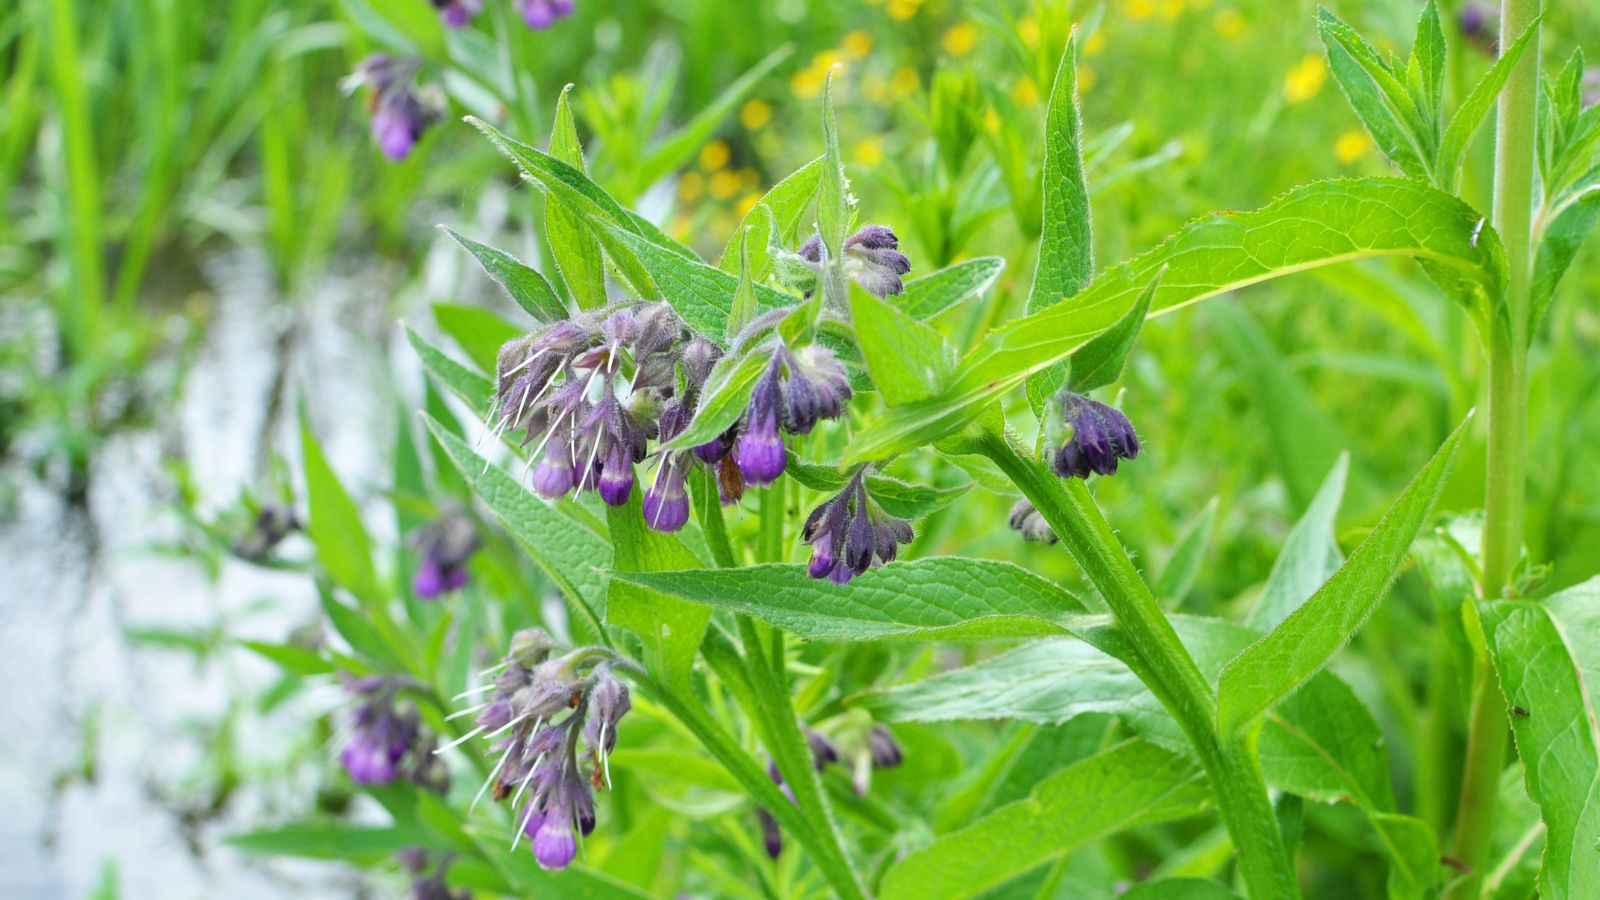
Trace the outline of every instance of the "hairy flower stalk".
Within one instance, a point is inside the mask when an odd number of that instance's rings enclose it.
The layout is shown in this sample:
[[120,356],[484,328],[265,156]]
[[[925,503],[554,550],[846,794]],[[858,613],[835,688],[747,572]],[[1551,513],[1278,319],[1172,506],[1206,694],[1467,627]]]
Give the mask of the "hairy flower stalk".
[[616,747],[618,723],[632,709],[628,688],[614,673],[615,659],[609,650],[590,646],[563,650],[544,631],[534,628],[517,633],[488,690],[488,699],[457,714],[476,713],[475,728],[455,744],[483,734],[499,758],[474,804],[488,791],[496,801],[508,800],[519,820],[513,847],[526,836],[541,868],[562,869],[576,857],[579,838],[590,834],[597,825],[593,792],[609,786],[609,757]]
[[814,509],[808,517],[802,531],[802,540],[813,548],[807,571],[812,578],[827,578],[835,584],[845,584],[875,564],[885,564],[896,559],[898,545],[910,542],[915,537],[910,524],[883,511],[871,497],[865,482],[866,466],[854,474],[843,490]]

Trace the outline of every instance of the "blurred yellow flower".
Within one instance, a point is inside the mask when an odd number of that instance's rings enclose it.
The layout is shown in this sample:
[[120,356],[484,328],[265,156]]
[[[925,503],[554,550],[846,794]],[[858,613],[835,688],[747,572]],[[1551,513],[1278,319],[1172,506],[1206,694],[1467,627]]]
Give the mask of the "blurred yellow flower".
[[887,11],[890,17],[897,21],[905,21],[915,16],[919,10],[922,0],[890,0],[887,7]]
[[740,178],[736,173],[728,170],[722,170],[713,175],[710,181],[709,190],[712,197],[719,200],[725,200],[737,193],[740,187]]
[[1219,35],[1230,40],[1236,40],[1243,35],[1246,29],[1246,21],[1238,11],[1229,7],[1218,12],[1214,20],[1214,26]]
[[1185,5],[1184,0],[1163,0],[1161,7],[1161,14],[1162,18],[1170,21],[1178,18],[1181,14]]
[[956,57],[965,56],[973,50],[977,43],[979,35],[977,27],[969,22],[963,22],[952,27],[945,32],[942,43],[944,50],[951,55]]
[[902,66],[895,71],[890,83],[891,91],[895,98],[902,98],[913,93],[919,88],[920,82],[916,72],[910,67]]
[[843,63],[843,58],[838,51],[830,49],[819,52],[813,56],[811,64],[812,68],[817,69],[825,73],[834,66]]
[[1033,79],[1027,76],[1022,76],[1013,83],[1011,90],[1011,98],[1019,105],[1028,106],[1037,103],[1039,99],[1039,91]]
[[1077,72],[1077,88],[1080,93],[1086,92],[1093,88],[1096,83],[1098,78],[1096,70],[1092,66],[1086,65],[1079,65]]
[[1126,13],[1131,19],[1140,20],[1151,18],[1155,11],[1155,5],[1154,0],[1130,0],[1126,5]]
[[740,218],[747,216],[754,207],[761,199],[761,193],[752,191],[744,195],[739,201],[737,207],[737,213]]
[[1040,34],[1037,21],[1030,16],[1026,16],[1016,22],[1016,34],[1025,47],[1032,49],[1037,46]]
[[820,95],[830,71],[835,65],[841,64],[842,58],[839,52],[834,50],[825,50],[814,55],[810,64],[807,68],[795,73],[791,79],[791,88],[798,98],[807,99]]
[[883,162],[884,154],[878,138],[872,137],[863,140],[855,145],[852,156],[854,161],[861,165],[871,167]]
[[679,198],[686,202],[690,202],[698,198],[704,192],[704,178],[697,172],[689,171],[680,176],[677,187]]
[[704,146],[699,153],[698,160],[700,167],[708,172],[720,169],[727,164],[730,157],[730,149],[727,143],[720,139],[712,141]]
[[1284,85],[1284,95],[1290,103],[1302,102],[1315,96],[1320,90],[1327,77],[1327,70],[1321,54],[1311,53],[1304,57],[1289,70]]
[[983,122],[983,126],[986,131],[993,134],[999,130],[1001,122],[997,112],[992,106],[986,112]]
[[1097,30],[1087,38],[1083,45],[1083,52],[1085,56],[1090,56],[1095,55],[1102,51],[1105,45],[1105,39],[1103,31]]
[[845,55],[850,58],[859,60],[866,57],[872,50],[874,43],[870,34],[863,30],[858,29],[850,32],[843,38],[841,46]]
[[1340,163],[1348,165],[1358,161],[1368,153],[1372,146],[1371,140],[1362,128],[1353,128],[1341,134],[1336,141],[1334,148],[1336,157]]
[[676,238],[682,240],[688,236],[691,227],[693,223],[692,217],[686,213],[681,213],[673,217],[669,227],[669,232]]
[[758,99],[752,99],[744,104],[741,108],[739,116],[741,124],[748,130],[754,131],[763,128],[771,119],[772,110],[769,104]]
[[888,80],[881,75],[869,74],[863,80],[861,89],[863,98],[870,104],[881,104],[888,98],[889,86]]

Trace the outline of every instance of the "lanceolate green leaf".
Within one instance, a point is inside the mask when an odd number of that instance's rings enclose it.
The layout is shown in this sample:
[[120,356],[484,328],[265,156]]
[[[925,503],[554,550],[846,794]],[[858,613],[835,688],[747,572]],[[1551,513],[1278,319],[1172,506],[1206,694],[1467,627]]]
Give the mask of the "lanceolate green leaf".
[[1594,844],[1600,832],[1600,730],[1594,698],[1600,679],[1600,582],[1592,580],[1539,603],[1503,602],[1488,605],[1483,612],[1484,631],[1508,708],[1519,753],[1524,762],[1527,793],[1538,804],[1547,829],[1546,846],[1539,881],[1541,896],[1578,898],[1600,895],[1600,853]]
[[380,595],[373,563],[371,542],[355,504],[328,463],[319,443],[311,430],[308,415],[303,405],[300,411],[300,433],[310,517],[307,532],[316,549],[318,561],[332,580],[366,604],[379,602]]
[[1530,289],[1530,318],[1527,331],[1530,341],[1543,319],[1558,284],[1600,217],[1600,166],[1579,181],[1588,187],[1567,199],[1546,227],[1536,251],[1535,269]]
[[1006,265],[1002,257],[980,257],[955,264],[907,282],[903,293],[886,298],[915,319],[926,321],[968,300],[985,294],[998,278]]
[[457,470],[507,530],[585,618],[597,633],[604,633],[601,624],[606,608],[606,578],[601,571],[611,565],[612,550],[605,538],[546,503],[498,467],[488,464],[461,439],[429,416],[427,424],[436,442],[444,449]]
[[718,361],[707,381],[693,419],[687,429],[662,446],[669,450],[693,447],[719,436],[738,420],[748,405],[755,384],[770,364],[771,354],[757,350],[738,357],[724,357]]
[[849,287],[851,309],[856,339],[873,384],[886,404],[892,407],[926,398],[936,391],[954,362],[953,354],[942,334],[871,294],[852,282]]
[[1246,620],[1251,627],[1266,630],[1276,627],[1335,573],[1344,560],[1336,540],[1335,521],[1344,490],[1349,467],[1349,454],[1341,454],[1304,514],[1290,531],[1274,564],[1260,598]]
[[803,565],[764,565],[734,569],[651,573],[616,572],[612,577],[713,607],[747,613],[806,639],[881,640],[885,639],[972,640],[1065,634],[1062,622],[1085,610],[1080,601],[1058,587],[1010,563],[950,556],[898,563],[868,571],[842,586],[808,577]]
[[408,340],[430,374],[464,401],[476,409],[487,402],[494,393],[494,385],[489,379],[457,362],[425,340],[407,324],[405,331]]
[[[579,309],[599,308],[606,303],[604,262],[597,239],[583,224],[580,210],[558,198],[549,198],[546,202],[546,229],[554,259]],[[560,94],[548,150],[552,157],[577,169],[580,174],[587,170],[568,99],[572,86],[567,84]]]
[[836,261],[840,258],[843,243],[849,226],[850,210],[849,184],[844,171],[837,124],[833,105],[832,70],[825,77],[822,106],[822,119],[825,148],[818,199],[817,221],[827,260]]
[[[1082,132],[1076,87],[1077,32],[1068,39],[1059,62],[1047,110],[1044,130],[1045,150],[1042,172],[1043,213],[1037,264],[1025,308],[1031,315],[1083,290],[1093,276],[1092,232],[1088,189],[1080,147]],[[1066,374],[1060,365],[1051,366],[1029,379],[1027,392],[1037,418],[1043,423],[1046,400],[1064,384]]]
[[1470,416],[1447,440],[1340,570],[1277,628],[1234,658],[1222,672],[1218,690],[1218,724],[1225,736],[1235,734],[1322,668],[1353,636],[1374,609],[1409,552],[1411,544],[1432,513],[1460,441],[1470,420]]
[[472,240],[444,226],[440,226],[448,234],[470,252],[492,279],[503,288],[522,309],[539,321],[545,323],[565,319],[567,315],[566,306],[543,275],[504,252]]
[[772,187],[743,219],[726,246],[719,264],[724,271],[737,274],[739,263],[737,248],[741,240],[748,241],[753,281],[763,282],[772,270],[769,246],[795,240],[803,215],[816,197],[822,173],[823,158],[817,157]]
[[1352,107],[1384,153],[1407,175],[1424,180],[1430,178],[1433,148],[1427,141],[1426,130],[1410,94],[1373,48],[1358,34],[1330,11],[1319,8],[1319,31],[1327,48],[1330,70],[1349,100]]
[[1473,88],[1454,114],[1446,128],[1440,147],[1438,164],[1436,168],[1438,182],[1445,190],[1453,190],[1459,179],[1460,169],[1473,137],[1495,104],[1508,78],[1539,28],[1539,20],[1535,20],[1509,47],[1503,49],[1495,63],[1485,75]]
[[710,608],[678,599],[621,577],[621,573],[662,573],[695,567],[701,564],[676,536],[648,529],[643,516],[640,498],[644,490],[635,488],[623,507],[607,507],[607,518],[618,572],[611,582],[606,621],[632,630],[644,643],[647,663],[653,672],[675,691],[688,692],[693,662],[710,618]]
[[1102,274],[1090,287],[1066,301],[997,328],[964,358],[939,395],[891,411],[861,430],[847,452],[846,462],[883,458],[935,440],[964,426],[978,409],[1016,386],[1027,376],[1067,358],[1082,345],[1120,320],[1164,265],[1168,268],[1150,302],[1153,316],[1251,284],[1326,265],[1376,256],[1410,256],[1433,260],[1466,278],[1486,296],[1497,296],[1505,264],[1499,240],[1478,213],[1454,197],[1414,181],[1391,179],[1346,179],[1306,184],[1253,213],[1217,214],[1196,221],[1149,252]]
[[[739,288],[739,277],[696,259],[686,258],[624,229],[612,227],[609,231],[615,245],[625,249],[652,278],[661,298],[669,302],[688,325],[701,335],[726,346],[724,332],[733,310],[734,298]],[[764,309],[794,304],[799,299],[760,284],[752,284],[754,295],[759,306]]]
[[1147,315],[1151,299],[1159,283],[1164,270],[1160,270],[1145,291],[1141,293],[1133,308],[1115,325],[1087,343],[1072,356],[1068,373],[1068,385],[1072,391],[1085,392],[1110,384],[1119,378]]
[[494,372],[497,366],[498,352],[505,342],[521,336],[523,332],[487,310],[459,304],[438,303],[433,305],[435,319],[441,329],[451,336],[481,371]]
[[902,860],[885,875],[880,896],[887,900],[971,897],[1086,843],[1135,826],[1197,814],[1208,797],[1201,775],[1190,761],[1142,741],[1129,741],[1066,768],[1039,783],[1028,799],[1003,806],[965,828],[942,837]]

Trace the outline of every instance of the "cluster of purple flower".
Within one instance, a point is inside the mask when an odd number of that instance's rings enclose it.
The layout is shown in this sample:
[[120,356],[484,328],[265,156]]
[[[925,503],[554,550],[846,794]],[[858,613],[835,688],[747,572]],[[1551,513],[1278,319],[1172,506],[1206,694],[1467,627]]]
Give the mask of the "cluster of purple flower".
[[424,600],[434,600],[445,593],[463,588],[468,581],[467,562],[478,546],[478,536],[470,518],[459,514],[453,514],[444,517],[420,530],[413,536],[412,541],[422,558],[412,580],[412,588],[417,597]]
[[[590,834],[597,825],[592,791],[609,785],[608,758],[616,747],[618,722],[632,709],[628,687],[613,674],[613,655],[603,648],[581,647],[556,655],[559,646],[541,629],[528,629],[513,636],[512,647],[492,682],[476,693],[488,693],[488,699],[451,717],[476,713],[475,728],[448,747],[484,734],[500,757],[478,797],[489,790],[496,801],[508,799],[515,810],[526,794],[513,847],[525,836],[530,840],[536,860],[545,869],[561,869],[576,857],[578,836]],[[585,774],[579,755],[581,741],[592,768]]]
[[352,715],[352,729],[340,754],[341,762],[352,780],[361,785],[383,785],[402,779],[435,790],[444,790],[449,776],[433,755],[434,739],[423,732],[417,711],[408,704],[397,702],[396,694],[410,683],[406,680],[391,676],[371,676],[356,678],[345,676],[344,685],[359,701]]
[[[575,7],[575,0],[513,0],[517,11],[529,28],[540,30],[548,28],[557,21],[572,14]],[[433,5],[438,9],[445,24],[453,28],[463,27],[483,9],[483,0],[432,0]]]
[[[858,796],[864,796],[870,786],[871,769],[897,768],[903,761],[903,751],[888,728],[876,723],[868,730],[864,744],[855,754],[853,785]],[[841,751],[831,738],[819,731],[808,727],[805,734],[815,770],[820,773],[829,765],[841,762]],[[763,837],[763,845],[769,857],[776,859],[781,853],[783,845],[781,832],[774,816],[767,809],[757,806],[756,811]],[[768,774],[791,803],[797,803],[791,787],[785,781],[775,762],[769,761]]]
[[416,76],[421,67],[421,59],[376,53],[365,58],[342,83],[347,93],[366,86],[372,91],[368,106],[371,117],[371,135],[383,152],[390,160],[399,161],[408,156],[424,131],[442,116],[445,102],[437,90],[421,90],[416,83]]
[[[868,225],[861,228],[843,242],[842,251],[845,272],[866,290],[881,298],[888,295],[902,293],[904,289],[902,277],[911,270],[910,258],[898,250],[898,237],[889,227],[881,225]],[[799,248],[798,254],[813,271],[819,270],[823,263],[823,245],[820,235],[814,235]]]
[[802,539],[813,548],[807,573],[814,578],[826,578],[837,584],[844,584],[873,565],[875,558],[881,565],[894,561],[899,544],[910,542],[914,536],[910,523],[885,513],[871,497],[865,483],[866,467],[860,467],[839,494],[824,502],[811,512],[802,530]]
[[1127,417],[1119,410],[1071,391],[1064,391],[1056,398],[1064,420],[1070,431],[1068,438],[1054,453],[1052,460],[1054,471],[1062,477],[1087,478],[1090,473],[1108,476],[1117,472],[1119,459],[1135,459],[1140,451],[1140,444],[1136,433]]

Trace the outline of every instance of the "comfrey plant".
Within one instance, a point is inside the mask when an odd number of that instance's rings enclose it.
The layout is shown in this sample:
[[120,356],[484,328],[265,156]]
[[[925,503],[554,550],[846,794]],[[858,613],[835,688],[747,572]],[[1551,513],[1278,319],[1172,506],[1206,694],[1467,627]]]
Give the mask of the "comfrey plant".
[[[593,893],[635,876],[627,849],[673,844],[709,830],[686,824],[723,814],[746,827],[718,831],[704,892],[790,884],[855,897],[1050,896],[1083,845],[1137,828],[1172,863],[1129,891],[1144,896],[1296,898],[1306,884],[1296,846],[1325,807],[1394,897],[1590,896],[1600,889],[1595,853],[1594,586],[1527,600],[1540,579],[1521,542],[1530,347],[1579,241],[1600,216],[1600,111],[1584,106],[1582,57],[1542,79],[1537,4],[1502,6],[1500,57],[1447,116],[1443,22],[1431,3],[1405,61],[1387,59],[1326,12],[1320,22],[1330,70],[1400,176],[1311,182],[1251,211],[1203,216],[1145,254],[1097,270],[1078,105],[1075,40],[1069,38],[1048,93],[1036,182],[1039,249],[1024,296],[1007,298],[998,257],[973,258],[912,277],[892,224],[862,224],[842,163],[830,81],[823,81],[822,155],[773,186],[708,262],[629,209],[590,176],[565,94],[546,151],[471,119],[539,192],[551,264],[542,272],[473,240],[456,237],[533,321],[448,328],[468,362],[407,331],[433,382],[485,416],[462,423],[431,389],[424,419],[445,466],[440,491],[474,499],[505,530],[484,537],[476,572],[506,588],[505,604],[483,604],[476,586],[459,599],[419,605],[408,594],[392,603],[350,503],[307,437],[307,485],[329,621],[350,649],[266,649],[310,674],[336,668],[379,674],[356,691],[360,711],[351,767],[404,833],[457,854],[459,869],[505,893]],[[1121,382],[1146,320],[1239,288],[1356,259],[1412,260],[1482,337],[1488,385],[1485,510],[1435,517],[1453,461],[1470,446],[1470,413],[1345,555],[1333,525],[1350,468],[1346,458],[1309,499],[1258,599],[1232,619],[1173,611],[1166,577],[1149,580],[1097,500],[1162,470],[1161,444],[1146,444],[1155,405],[1139,379]],[[1430,762],[1403,808],[1391,783],[1391,745],[1361,694],[1328,668],[1414,557],[1435,599]],[[938,555],[941,538],[986,491],[1015,501],[1001,551],[1028,550],[1091,588],[1078,591],[1007,561]],[[424,727],[452,742],[429,757],[472,771],[499,807],[449,793],[397,796]],[[1488,217],[1456,195],[1479,126],[1498,103],[1493,211]],[[1029,727],[972,740],[969,767],[932,722],[1014,720]],[[946,765],[957,790],[933,791],[901,781]],[[1003,644],[1005,652],[962,654],[959,667],[932,643]],[[473,686],[469,673],[485,644],[504,659]],[[419,486],[416,448],[397,467]],[[401,599],[420,637],[392,618]]]

